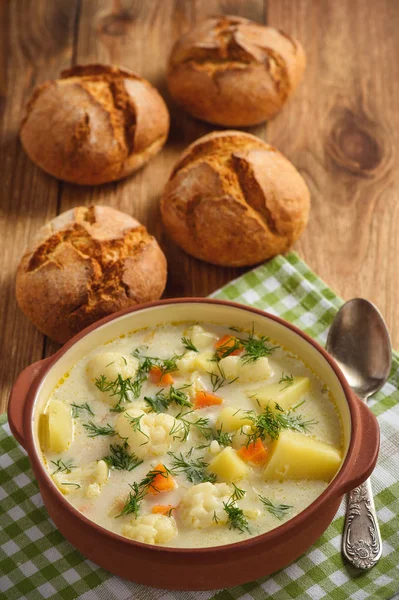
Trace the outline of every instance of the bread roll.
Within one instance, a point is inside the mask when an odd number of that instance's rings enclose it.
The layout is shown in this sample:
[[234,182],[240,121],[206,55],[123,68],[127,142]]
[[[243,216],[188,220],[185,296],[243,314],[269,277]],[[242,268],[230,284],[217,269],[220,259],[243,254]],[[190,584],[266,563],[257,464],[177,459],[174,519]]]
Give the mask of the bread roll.
[[99,184],[123,178],[139,168],[160,151],[167,138],[169,126],[169,116],[165,103],[157,91],[148,81],[125,69],[100,64],[75,67],[61,73],[61,79],[45,82],[36,88],[27,106],[20,133],[22,145],[32,161],[44,170],[57,178],[73,183],[90,185]]
[[77,207],[61,214],[41,228],[19,264],[16,283],[16,296],[20,308],[39,330],[58,342],[63,343],[86,326],[107,315],[124,308],[160,298],[166,283],[166,259],[156,241],[138,221],[126,214],[105,206]]
[[254,22],[244,18],[233,16],[216,16],[199,23],[190,31],[176,42],[170,56],[167,76],[170,93],[177,102],[193,116],[208,122],[224,126],[250,126],[272,118],[278,113],[301,79],[305,68],[305,53],[300,43],[281,31]]
[[292,164],[278,151],[253,135],[236,131],[212,132],[199,139],[186,149],[174,169],[164,191],[161,201],[162,218],[166,229],[173,240],[191,255],[211,263],[228,266],[242,266],[255,264],[287,250],[300,235],[307,223],[310,203],[309,192],[304,180]]

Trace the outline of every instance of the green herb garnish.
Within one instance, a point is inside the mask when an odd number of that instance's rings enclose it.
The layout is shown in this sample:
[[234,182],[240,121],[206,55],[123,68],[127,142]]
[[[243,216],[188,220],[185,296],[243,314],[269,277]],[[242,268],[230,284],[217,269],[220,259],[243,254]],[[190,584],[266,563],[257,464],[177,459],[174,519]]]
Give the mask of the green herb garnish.
[[174,424],[169,433],[175,439],[179,439],[182,441],[186,441],[190,433],[192,427],[198,431],[202,435],[207,438],[212,437],[212,430],[209,426],[209,419],[200,417],[194,421],[187,419],[187,416],[196,412],[192,410],[184,412],[181,410],[175,417],[176,422]]
[[110,445],[109,449],[110,453],[109,455],[104,457],[103,459],[107,464],[111,468],[117,470],[122,470],[131,471],[143,462],[143,461],[133,454],[131,454],[127,451],[128,445],[126,441],[122,444]]
[[71,482],[61,482],[61,485],[68,486],[75,486],[76,489],[80,489],[82,486],[79,484]]
[[146,441],[139,445],[144,445],[148,443],[149,437],[141,428],[141,419],[143,418],[144,414],[144,413],[137,416],[132,416],[127,413],[125,413],[125,417],[128,421],[134,432],[138,431],[144,436],[148,439]]
[[133,514],[136,519],[139,514],[141,501],[143,500],[157,475],[160,475],[166,478],[169,474],[169,470],[165,467],[165,471],[154,469],[149,472],[139,483],[135,482],[129,485],[132,491],[130,491],[124,506],[120,514],[118,514],[116,518],[124,515]]
[[279,346],[272,346],[269,344],[270,338],[263,336],[255,337],[254,332],[254,325],[251,332],[246,340],[240,338],[240,343],[244,349],[244,353],[240,357],[244,364],[252,363],[262,357],[270,356],[273,352]]
[[309,427],[317,423],[314,419],[306,420],[300,415],[293,414],[293,410],[286,412],[276,403],[274,412],[269,406],[265,407],[263,413],[257,415],[251,411],[246,412],[247,416],[252,422],[250,434],[245,433],[248,439],[247,444],[255,443],[259,438],[263,440],[267,438],[274,440],[278,439],[282,429],[287,429],[305,433],[309,431]]
[[231,445],[232,441],[233,434],[227,432],[223,432],[222,429],[222,425],[214,434],[214,440],[216,440],[221,446],[225,447]]
[[281,390],[282,391],[294,384],[294,377],[291,375],[285,375],[283,371],[280,378],[280,379],[278,383],[281,384],[283,384],[283,388],[282,386]]
[[210,377],[213,391],[215,392],[226,385],[230,385],[238,379],[238,376],[231,380],[227,380],[223,369],[221,365],[217,361],[217,367],[218,373],[207,372]]
[[191,386],[183,386],[179,388],[174,388],[172,384],[167,391],[163,390],[158,391],[153,397],[144,396],[144,401],[151,407],[151,411],[159,413],[166,412],[171,404],[174,403],[180,406],[184,406],[191,407],[192,405],[188,398],[187,394],[182,391]]
[[87,411],[90,415],[94,416],[94,413],[89,404],[86,401],[86,403],[79,405],[78,405],[74,403],[71,404],[72,410],[72,417],[77,419],[80,415],[80,411],[84,411],[83,410]]
[[264,497],[258,494],[259,499],[270,513],[275,516],[278,520],[282,520],[286,517],[288,512],[294,507],[290,505],[273,503],[271,500]]
[[171,471],[172,474],[177,474],[184,473],[188,480],[194,484],[211,481],[213,484],[216,480],[216,475],[207,472],[208,463],[203,460],[203,456],[192,460],[191,456],[193,450],[192,448],[184,458],[182,453],[178,454],[174,454],[168,451],[168,455],[172,458]]
[[241,499],[245,496],[245,491],[239,488],[233,483],[234,488],[234,492],[227,502],[223,502],[223,508],[227,515],[228,519],[229,529],[237,529],[242,532],[246,531],[248,532],[250,531],[247,520],[242,509],[237,506],[236,502]]
[[97,425],[92,421],[87,422],[89,423],[84,423],[83,426],[88,433],[88,437],[107,436],[111,436],[116,435],[116,432],[112,426],[108,423],[104,426]]
[[102,375],[95,380],[95,385],[101,392],[108,393],[111,397],[115,397],[117,401],[113,408],[110,408],[112,412],[123,412],[122,402],[130,402],[132,393],[135,398],[135,391],[131,377],[124,379],[119,373],[115,380],[111,381],[107,379],[105,375]]
[[68,460],[64,461],[60,459],[56,461],[50,461],[56,468],[56,470],[51,474],[53,475],[60,472],[64,472],[67,474],[71,473],[72,468],[73,469],[77,467],[71,463],[74,461]]
[[182,344],[187,350],[192,351],[198,353],[199,351],[193,343],[191,339],[184,337],[182,337],[181,340]]

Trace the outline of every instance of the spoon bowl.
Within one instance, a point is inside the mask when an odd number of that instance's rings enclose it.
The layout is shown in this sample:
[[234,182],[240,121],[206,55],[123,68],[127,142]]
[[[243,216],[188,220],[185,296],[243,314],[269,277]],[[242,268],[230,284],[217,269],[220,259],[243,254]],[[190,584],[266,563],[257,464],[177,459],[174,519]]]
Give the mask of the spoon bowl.
[[353,390],[360,397],[365,399],[380,389],[386,381],[389,375],[392,357],[390,337],[384,321],[378,309],[369,301],[359,298],[355,298],[344,304],[337,314],[330,329],[326,349],[336,360]]

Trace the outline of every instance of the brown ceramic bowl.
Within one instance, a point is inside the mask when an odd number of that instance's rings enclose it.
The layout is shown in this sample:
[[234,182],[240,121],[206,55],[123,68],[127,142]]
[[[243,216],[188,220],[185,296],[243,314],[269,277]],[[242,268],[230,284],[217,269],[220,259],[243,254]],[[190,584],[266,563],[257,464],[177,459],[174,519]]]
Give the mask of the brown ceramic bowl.
[[[317,540],[333,519],[343,495],[368,477],[375,466],[379,447],[379,429],[376,419],[365,405],[354,395],[335,362],[318,344],[291,324],[259,310],[228,302],[204,299],[179,299],[161,301],[126,310],[103,319],[74,337],[53,356],[29,366],[21,373],[12,390],[8,412],[11,431],[27,452],[45,504],[51,517],[61,532],[80,552],[99,565],[115,574],[139,583],[161,588],[197,590],[230,587],[270,574],[292,562]],[[264,334],[298,354],[329,387],[335,399],[342,423],[345,456],[340,470],[324,492],[304,511],[272,531],[237,543],[217,547],[180,549],[146,545],[115,534],[92,522],[72,507],[53,483],[42,462],[37,435],[37,416],[57,381],[85,354],[94,347],[133,329],[174,321],[194,321],[198,320],[242,327],[249,330],[254,322],[256,332]]]

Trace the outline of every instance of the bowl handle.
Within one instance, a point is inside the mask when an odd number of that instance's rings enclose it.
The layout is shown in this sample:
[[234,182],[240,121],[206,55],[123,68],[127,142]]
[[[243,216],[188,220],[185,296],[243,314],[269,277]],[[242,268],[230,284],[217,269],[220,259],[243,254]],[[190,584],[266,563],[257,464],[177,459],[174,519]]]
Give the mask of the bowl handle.
[[351,394],[354,398],[357,421],[359,422],[359,427],[351,434],[355,437],[350,470],[345,478],[341,483],[339,487],[339,492],[343,494],[350,491],[365,481],[371,474],[375,467],[378,457],[380,442],[380,432],[378,422],[376,418],[364,401],[360,400],[355,394]]
[[20,444],[25,448],[23,426],[25,405],[29,391],[33,383],[38,377],[46,366],[51,357],[38,361],[29,366],[22,371],[18,377],[12,388],[10,395],[8,407],[8,419],[11,431],[13,435]]

